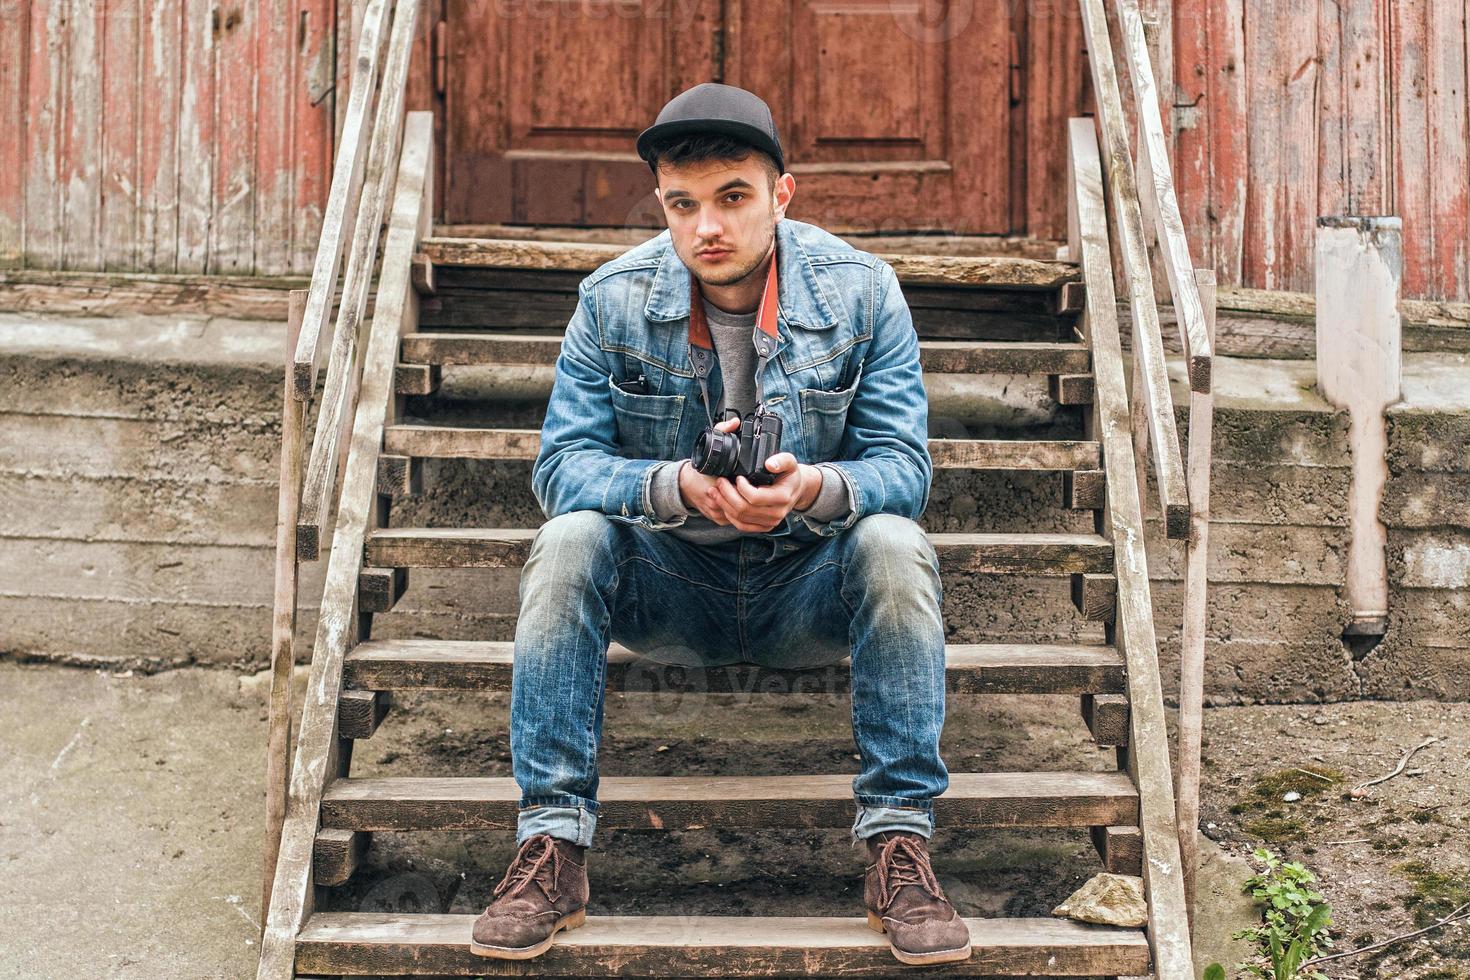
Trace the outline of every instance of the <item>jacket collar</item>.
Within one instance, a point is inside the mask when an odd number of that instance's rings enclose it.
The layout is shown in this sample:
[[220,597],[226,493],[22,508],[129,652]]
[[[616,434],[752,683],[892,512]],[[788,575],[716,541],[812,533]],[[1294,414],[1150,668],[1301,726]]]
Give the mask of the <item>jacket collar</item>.
[[[789,323],[816,330],[830,329],[837,321],[809,257],[798,238],[794,221],[783,219],[776,224],[778,275],[778,317]],[[670,239],[660,251],[659,263],[644,312],[648,320],[667,321],[688,318],[690,311],[690,271],[677,256]]]

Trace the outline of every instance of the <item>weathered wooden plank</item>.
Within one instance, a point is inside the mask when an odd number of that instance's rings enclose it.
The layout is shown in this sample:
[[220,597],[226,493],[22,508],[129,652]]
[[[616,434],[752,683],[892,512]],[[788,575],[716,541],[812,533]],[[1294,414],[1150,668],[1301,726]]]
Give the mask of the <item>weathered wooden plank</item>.
[[1049,377],[1049,396],[1060,405],[1092,405],[1094,394],[1093,378],[1090,374],[1063,374]]
[[102,267],[101,230],[101,171],[103,116],[103,42],[105,31],[105,8],[88,0],[56,0],[57,5],[65,8],[68,53],[61,149],[58,171],[63,219],[62,267],[97,271]]
[[[941,570],[951,574],[1024,572],[1059,574],[1108,571],[1112,566],[1112,547],[1098,535],[1057,533],[935,533],[928,535],[938,554]],[[470,528],[388,528],[375,531],[368,538],[365,552],[367,564],[384,567],[517,567],[525,563],[538,530],[529,528],[488,529]]]
[[213,271],[210,262],[210,224],[214,211],[214,147],[216,139],[215,20],[218,5],[212,0],[183,0],[182,76],[177,124],[177,211],[175,272],[206,274]]
[[1205,329],[1204,316],[1194,278],[1195,269],[1173,185],[1173,175],[1168,142],[1160,113],[1160,103],[1150,55],[1135,0],[1120,0],[1119,15],[1124,50],[1128,53],[1129,68],[1139,120],[1141,155],[1149,170],[1137,178],[1151,188],[1148,197],[1160,256],[1166,272],[1176,318],[1180,328],[1191,390],[1209,391],[1212,346]]
[[1063,474],[1063,493],[1066,504],[1070,509],[1086,509],[1099,510],[1104,506],[1105,490],[1105,473],[1101,470],[1080,470],[1075,472]]
[[[676,830],[715,826],[723,828],[806,828],[847,826],[852,820],[852,775],[836,775],[604,778],[599,785],[599,826],[608,829]],[[1030,772],[962,773],[950,773],[949,789],[934,801],[936,818],[948,826],[1029,826],[1068,827],[1133,823],[1137,815],[1137,793],[1125,772]],[[380,777],[338,779],[328,787],[322,801],[322,826],[358,830],[511,830],[516,823],[520,790],[512,777]]]
[[[1122,693],[1124,683],[1121,656],[1110,646],[1066,645],[946,644],[946,678],[951,694],[1051,694]],[[346,657],[343,683],[354,688],[376,690],[510,690],[514,645],[511,641],[410,640],[371,640],[358,645]],[[847,662],[809,670],[774,670],[746,664],[700,670],[660,665],[641,657],[621,644],[612,644],[608,652],[607,686],[614,691],[678,691],[724,693],[843,693],[849,690],[850,678]]]
[[1021,70],[1025,73],[1024,112],[1027,137],[1023,170],[1025,177],[1025,228],[1033,237],[1064,238],[1066,230],[1065,196],[1056,191],[1065,186],[1067,161],[1066,143],[1057,136],[1065,131],[1067,119],[1088,112],[1086,55],[1078,17],[1069,4],[1024,4],[1021,11],[1026,18],[1026,53]]
[[1109,257],[1101,162],[1091,119],[1075,119],[1070,123],[1072,213],[1077,214],[1076,233],[1089,300],[1081,322],[1094,354],[1097,401],[1089,427],[1100,437],[1109,469],[1106,504],[1101,524],[1117,548],[1115,570],[1118,583],[1116,626],[1110,631],[1127,661],[1130,715],[1129,754],[1138,761],[1134,773],[1140,796],[1140,825],[1146,846],[1143,877],[1149,908],[1149,933],[1155,974],[1162,977],[1193,977],[1192,955],[1170,770],[1169,739],[1164,713],[1140,495],[1134,472],[1127,397]]
[[341,738],[359,740],[371,738],[390,709],[390,702],[387,694],[382,692],[355,690],[345,690],[340,695],[338,714],[338,733]]
[[290,363],[305,304],[305,292],[292,291],[283,368],[283,407],[275,549],[266,774],[266,842],[264,856],[262,909],[268,911],[289,786],[290,765],[289,752],[292,709],[291,675],[295,660],[295,636],[299,597],[296,534],[302,464],[306,405],[292,398]]
[[[1170,538],[1180,538],[1188,533],[1188,497],[1153,288],[1151,269],[1145,248],[1142,218],[1130,162],[1120,93],[1101,0],[1082,0],[1082,12],[1099,112],[1097,121],[1102,137],[1104,170],[1116,216],[1116,226],[1133,321],[1133,346],[1139,353],[1144,383],[1131,397],[1144,398],[1159,498]],[[1089,309],[1098,300],[1088,280]]]
[[360,396],[357,405],[331,555],[317,625],[311,671],[291,779],[290,801],[263,939],[256,980],[288,980],[293,975],[296,937],[312,909],[314,896],[312,870],[320,801],[328,779],[336,778],[341,749],[336,727],[343,661],[350,645],[360,639],[356,600],[365,531],[379,520],[376,486],[376,458],[393,397],[392,382],[401,331],[412,324],[416,301],[409,282],[409,264],[419,238],[426,198],[433,194],[426,175],[432,172],[432,119],[416,112],[408,117],[375,308],[365,353]]
[[1340,211],[1347,214],[1397,214],[1414,233],[1404,235],[1404,294],[1459,299],[1470,298],[1470,162],[1470,74],[1466,74],[1470,51],[1465,4],[1409,0],[1394,4],[1393,31],[1389,39],[1389,108],[1393,137],[1389,148],[1393,179],[1393,211]]
[[435,364],[407,364],[401,363],[396,366],[395,375],[395,392],[400,395],[432,395],[437,391],[441,378],[440,366]]
[[[920,342],[921,367],[928,373],[1024,373],[1043,374],[1084,373],[1090,370],[1091,356],[1083,345],[1070,343],[924,340]],[[427,332],[405,337],[402,356],[405,362],[447,365],[486,365],[553,366],[561,350],[561,336],[529,336],[513,333],[439,333]]]
[[359,578],[358,607],[360,612],[373,613],[390,612],[402,596],[407,587],[407,579],[406,568],[364,568]]
[[1112,574],[1078,574],[1071,577],[1071,597],[1074,605],[1085,620],[1097,622],[1112,622],[1115,614],[1117,581]]
[[[885,977],[896,973],[887,938],[869,929],[861,918],[679,916],[674,918],[589,917],[583,927],[559,934],[556,942],[533,963],[535,972],[553,976],[600,977],[651,977],[665,975],[672,960],[687,977],[766,976],[790,975]],[[323,974],[483,974],[488,961],[469,951],[472,914],[318,913],[308,921],[300,939],[297,969]],[[974,954],[964,962],[924,968],[924,976],[974,976],[980,968],[988,975],[1106,976],[1142,974],[1148,972],[1148,945],[1142,930],[1086,925],[1058,918],[966,918]]]
[[[1177,824],[1183,862],[1183,872],[1191,929],[1195,920],[1196,875],[1199,861],[1198,848],[1205,645],[1208,611],[1208,562],[1213,433],[1213,394],[1191,391],[1188,426],[1188,475],[1191,504],[1190,534],[1186,544],[1185,596],[1182,622],[1175,781]],[[1209,334],[1213,337],[1215,327],[1216,276],[1212,269],[1202,269],[1195,271]]]
[[[140,98],[138,186],[136,196],[138,239],[136,270],[168,274],[178,270],[179,185],[178,156],[182,122],[183,48],[178,37],[183,20],[183,0],[157,0],[147,4],[139,88],[147,96]],[[156,38],[166,39],[165,43],[155,43]]]
[[[930,439],[928,445],[935,467],[946,468],[1056,471],[1098,468],[1102,464],[1096,442],[944,439]],[[540,451],[541,434],[539,429],[477,428],[401,424],[388,427],[383,448],[390,453],[422,458],[510,459],[534,460]]]
[[62,125],[67,64],[66,4],[54,1],[44,6],[44,16],[32,8],[29,23],[29,45],[26,78],[25,126],[26,138],[21,144],[26,154],[24,252],[31,263],[57,268],[62,264],[64,216],[60,196],[59,161],[62,150]]
[[[1078,278],[1074,265],[1026,258],[903,254],[889,253],[879,256],[893,265],[902,284],[953,286],[984,286],[1035,289],[1055,289]],[[424,243],[424,254],[437,266],[461,266],[589,272],[627,251],[629,246],[588,243],[547,242],[513,239],[473,239],[429,238]]]
[[31,38],[31,8],[29,3],[17,3],[0,20],[0,131],[14,136],[0,142],[0,263],[18,264],[24,250],[24,215],[26,191],[25,175],[27,171],[26,140],[21,137],[32,122],[27,118],[29,49]]
[[[214,179],[208,272],[237,273],[251,272],[254,262],[254,212],[256,197],[256,73],[278,68],[271,63],[257,64],[256,26],[268,10],[269,0],[259,0],[248,6],[217,5],[213,20],[216,75],[216,132],[212,146]],[[278,74],[267,77],[288,77]]]
[[351,237],[347,224],[357,214],[371,128],[371,111],[383,43],[387,41],[388,0],[369,0],[364,12],[364,31],[352,73],[352,81],[328,199],[319,234],[306,313],[294,360],[297,398],[308,400],[313,396],[321,350],[331,341],[326,334],[341,261]]
[[1245,22],[1246,74],[1251,83],[1245,123],[1250,136],[1246,147],[1250,191],[1246,196],[1246,223],[1242,281],[1261,288],[1310,290],[1315,220],[1318,214],[1318,121],[1316,108],[1319,80],[1317,18],[1300,16],[1301,5],[1293,0],[1255,0]]
[[1081,715],[1097,745],[1101,747],[1115,747],[1126,746],[1128,742],[1129,706],[1127,696],[1117,694],[1097,695],[1085,692],[1080,699]]
[[372,835],[367,832],[324,829],[317,834],[313,860],[313,876],[318,884],[328,886],[344,885],[356,870],[370,843]]
[[1120,826],[1116,827],[1091,827],[1092,841],[1107,871],[1116,874],[1140,875],[1142,868],[1143,845],[1141,831],[1135,826]]
[[[303,489],[300,522],[305,531],[298,539],[304,543],[320,542],[331,508],[341,456],[339,448],[348,435],[358,388],[358,352],[383,214],[395,180],[403,127],[403,102],[417,8],[410,0],[397,0],[389,46],[389,52],[373,126],[344,277],[342,296]],[[306,381],[315,382],[315,359],[303,361],[303,347],[299,341],[295,366],[298,397],[310,396],[310,391],[301,387]]]
[[[320,234],[324,226],[324,208],[329,197],[333,166],[335,105],[347,106],[346,88],[336,88],[333,59],[336,43],[334,18],[335,0],[296,0],[301,33],[293,63],[291,118],[293,129],[293,161],[290,168],[292,201],[290,270],[295,273],[311,273]],[[353,11],[363,10],[362,4],[353,4]],[[346,53],[350,55],[357,49],[349,47]]]
[[254,127],[251,151],[252,207],[249,239],[251,246],[250,270],[260,275],[283,274],[291,269],[291,239],[294,204],[291,172],[296,162],[291,147],[293,106],[297,97],[295,66],[298,49],[306,39],[296,37],[302,26],[296,0],[256,0],[253,21],[247,18],[252,54],[250,68],[254,85]]
[[99,268],[134,270],[138,265],[139,214],[137,192],[140,181],[138,137],[145,91],[139,83],[140,77],[142,3],[138,0],[118,0],[101,6],[102,18],[100,156],[99,189]]

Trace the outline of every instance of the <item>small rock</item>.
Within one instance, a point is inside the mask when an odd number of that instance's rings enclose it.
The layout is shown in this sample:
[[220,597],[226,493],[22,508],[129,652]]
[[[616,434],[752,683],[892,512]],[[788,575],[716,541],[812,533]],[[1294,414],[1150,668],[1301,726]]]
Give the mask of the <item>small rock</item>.
[[1329,719],[1319,714],[1311,719],[1314,725],[1325,725],[1329,724]]
[[1142,877],[1101,873],[1092,878],[1053,910],[1053,915],[1064,916],[1080,922],[1127,927],[1139,927],[1147,924],[1147,907],[1144,899]]
[[670,747],[667,745],[660,745],[654,750],[658,753],[664,753],[670,751]]
[[1295,802],[1301,799],[1301,794],[1297,791],[1292,790],[1285,793],[1281,799],[1285,802]]

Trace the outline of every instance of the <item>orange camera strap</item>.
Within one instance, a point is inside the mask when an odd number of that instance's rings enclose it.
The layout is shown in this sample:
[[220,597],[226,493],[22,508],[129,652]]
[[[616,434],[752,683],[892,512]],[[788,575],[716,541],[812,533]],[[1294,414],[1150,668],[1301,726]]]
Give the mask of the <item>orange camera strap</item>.
[[[762,375],[778,344],[777,310],[778,296],[777,253],[773,247],[753,338],[753,342],[759,359],[755,377],[757,412],[764,409]],[[697,281],[691,271],[690,277],[691,289],[689,324],[689,349],[691,364],[699,384],[702,400],[711,425],[715,424],[710,405],[707,387],[707,378],[715,356],[712,340]]]

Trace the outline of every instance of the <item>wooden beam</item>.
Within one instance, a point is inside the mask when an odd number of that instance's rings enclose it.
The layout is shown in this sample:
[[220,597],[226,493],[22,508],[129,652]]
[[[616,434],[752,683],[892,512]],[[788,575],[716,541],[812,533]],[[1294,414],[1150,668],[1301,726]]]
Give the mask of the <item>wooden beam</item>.
[[[1049,694],[1120,693],[1125,689],[1121,657],[1112,646],[1048,644],[946,644],[947,689],[954,694]],[[344,682],[354,688],[369,690],[453,690],[508,691],[511,687],[514,645],[513,641],[457,641],[414,639],[365,641],[347,654]],[[848,662],[804,670],[777,670],[746,663],[706,669],[660,665],[619,644],[612,644],[607,654],[606,684],[610,691],[638,693],[845,694],[851,689]]]
[[[1160,500],[1169,538],[1181,538],[1188,534],[1188,497],[1150,267],[1144,239],[1143,222],[1130,159],[1121,97],[1102,0],[1080,0],[1098,114],[1096,122],[1102,133],[1102,164],[1112,200],[1133,321],[1132,343],[1140,352],[1144,383],[1134,390],[1132,397],[1145,399],[1146,413]],[[1088,285],[1088,309],[1096,315],[1100,304]]]
[[[359,349],[383,215],[395,181],[403,129],[403,104],[417,8],[404,9],[404,0],[400,1],[394,15],[388,58],[372,129],[362,192],[359,196],[356,220],[350,241],[340,307],[304,485],[299,523],[307,530],[304,540],[322,541],[344,455],[339,449],[349,436],[360,382]],[[303,364],[298,346],[297,397],[310,397],[303,384],[315,385],[315,362]]]
[[[811,828],[848,826],[852,819],[852,778],[849,774],[785,776],[604,777],[599,786],[599,828],[612,829],[670,830],[708,828]],[[1071,827],[1133,823],[1137,815],[1137,793],[1125,772],[1047,772],[951,773],[947,792],[934,800],[936,818],[946,826],[1022,826]],[[378,777],[339,779],[328,786],[322,805],[322,825],[343,829],[397,831],[462,830],[515,830],[520,790],[512,777]]]
[[1140,875],[1142,870],[1142,857],[1143,851],[1141,831],[1136,826],[1090,827],[1092,841],[1103,863],[1105,870],[1113,874]]
[[384,692],[356,690],[346,690],[341,693],[338,710],[338,732],[340,737],[357,740],[371,738],[381,722],[388,714],[390,707],[389,696]]
[[[588,917],[584,926],[558,934],[555,944],[531,963],[538,974],[567,977],[650,977],[664,975],[674,963],[682,976],[704,978],[795,976],[889,977],[898,974],[886,937],[869,929],[862,918],[695,916],[672,917]],[[408,970],[433,975],[479,975],[488,971],[487,960],[468,949],[474,915],[339,912],[314,915],[300,938],[299,969],[322,975],[400,975]],[[922,968],[922,976],[971,977],[982,959],[987,973],[1038,976],[1134,976],[1149,972],[1147,941],[1141,930],[1083,924],[1055,918],[965,918],[975,956],[968,961]]]
[[[928,536],[938,554],[941,570],[949,574],[1022,572],[1036,574],[1068,574],[1076,572],[1105,572],[1113,567],[1112,547],[1098,535],[1067,533],[932,533]],[[537,528],[387,528],[373,532],[366,543],[366,561],[380,567],[519,567],[527,561]]]
[[407,586],[407,570],[403,568],[375,568],[365,567],[359,577],[358,607],[360,612],[369,613],[385,613],[391,611],[403,594]]
[[295,638],[299,588],[296,535],[297,515],[300,499],[304,432],[307,404],[294,399],[291,360],[304,313],[306,293],[300,289],[291,291],[286,354],[283,366],[283,406],[274,575],[272,635],[266,770],[266,841],[264,853],[262,918],[268,909],[289,789],[292,712],[291,678],[295,659]]
[[400,395],[411,396],[427,396],[436,393],[441,382],[441,367],[436,364],[407,364],[401,363],[396,366],[395,375],[395,392]]
[[1105,496],[1105,474],[1100,470],[1080,470],[1070,473],[1063,473],[1063,489],[1066,506],[1072,509],[1084,509],[1099,510],[1103,508]]
[[[1071,185],[1084,278],[1088,288],[1088,306],[1082,324],[1093,350],[1097,395],[1093,424],[1101,439],[1108,470],[1105,530],[1115,545],[1115,571],[1118,581],[1117,625],[1110,629],[1127,663],[1130,714],[1129,755],[1137,760],[1136,772],[1145,855],[1143,877],[1149,908],[1149,933],[1155,973],[1161,980],[1184,980],[1194,975],[1170,765],[1169,738],[1164,713],[1140,495],[1134,472],[1127,400],[1110,260],[1101,168],[1092,119],[1071,119],[1069,131]],[[1096,0],[1081,0],[1093,19],[1101,15]],[[1106,56],[1106,43],[1088,47],[1094,58]]]
[[1097,745],[1101,747],[1113,747],[1126,746],[1128,742],[1129,708],[1127,696],[1119,694],[1100,694],[1084,693],[1080,700],[1081,715]]
[[1213,344],[1206,328],[1203,309],[1194,276],[1195,265],[1191,257],[1174,186],[1169,146],[1161,113],[1163,105],[1173,106],[1172,91],[1161,104],[1152,65],[1152,58],[1136,0],[1117,0],[1122,45],[1132,83],[1140,137],[1140,158],[1147,168],[1138,178],[1147,189],[1161,259],[1167,276],[1187,364],[1190,390],[1200,392],[1210,391]]
[[[1078,278],[1076,267],[1067,263],[1026,258],[885,253],[878,256],[892,265],[902,284],[1053,290]],[[423,243],[423,252],[435,265],[468,267],[589,272],[629,250],[631,246],[501,239],[430,238]]]
[[[1191,530],[1186,546],[1185,592],[1181,648],[1176,777],[1175,781],[1177,820],[1191,933],[1194,927],[1198,849],[1205,644],[1207,632],[1208,559],[1213,428],[1213,394],[1191,391],[1188,424],[1188,476],[1191,505]],[[1216,277],[1213,269],[1196,269],[1196,280],[1205,315],[1207,334],[1214,341]]]
[[1076,574],[1071,577],[1071,593],[1073,604],[1085,620],[1095,622],[1113,622],[1115,614],[1117,581],[1112,574]]
[[[920,340],[921,369],[933,373],[987,373],[1052,374],[1085,373],[1090,370],[1090,353],[1077,343]],[[553,366],[561,352],[562,336],[539,336],[508,332],[441,333],[427,332],[405,337],[402,357],[406,363],[425,365],[462,365]],[[425,394],[431,392],[415,391],[404,393]]]
[[1090,405],[1093,400],[1094,385],[1092,374],[1065,374],[1051,377],[1049,381],[1049,392],[1052,399],[1061,405]]
[[[379,499],[375,489],[376,460],[393,395],[392,382],[401,332],[415,311],[408,270],[418,239],[432,157],[432,115],[412,112],[408,117],[377,301],[365,353],[360,396],[356,409],[335,534],[318,617],[311,674],[291,780],[290,800],[256,980],[289,980],[294,971],[296,938],[313,906],[313,857],[321,800],[328,780],[335,777],[338,751],[337,708],[342,686],[342,663],[360,625],[355,605],[364,539]],[[416,0],[401,0],[399,8],[412,12]]]
[[310,401],[315,391],[321,348],[331,339],[323,335],[329,318],[345,243],[347,216],[357,211],[365,166],[365,150],[370,134],[368,116],[377,82],[379,63],[387,33],[389,5],[385,0],[368,0],[351,80],[347,106],[321,229],[302,329],[293,358],[294,393],[297,400]]
[[313,877],[318,884],[326,886],[337,886],[347,883],[359,865],[370,843],[372,836],[371,832],[322,829],[317,834],[313,860]]

